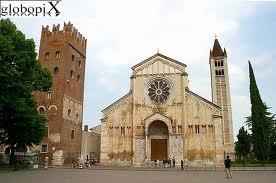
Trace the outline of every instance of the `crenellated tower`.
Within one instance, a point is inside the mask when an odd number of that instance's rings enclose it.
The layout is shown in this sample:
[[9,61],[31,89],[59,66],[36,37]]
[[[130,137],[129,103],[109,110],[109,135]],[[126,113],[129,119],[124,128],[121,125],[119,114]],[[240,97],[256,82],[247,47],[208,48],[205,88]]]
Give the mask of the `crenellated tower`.
[[36,98],[38,112],[46,114],[48,120],[48,132],[44,138],[41,147],[41,156],[49,156],[49,162],[54,165],[61,165],[65,163],[71,163],[73,159],[77,159],[80,155],[81,149],[81,137],[83,110],[84,84],[86,57],[86,47],[87,41],[70,22],[65,24],[61,30],[59,25],[53,25],[51,31],[48,25],[42,28],[39,52],[39,62],[51,72],[53,79],[53,86],[49,92],[37,92],[34,94]]
[[234,151],[233,129],[232,118],[232,113],[231,102],[230,91],[229,80],[228,65],[226,49],[222,50],[222,49],[219,42],[217,38],[215,38],[214,44],[212,50],[210,50],[210,55],[209,60],[211,76],[212,98],[212,102],[216,104],[222,108],[222,113],[223,137],[223,141],[225,149],[225,153],[230,153]]

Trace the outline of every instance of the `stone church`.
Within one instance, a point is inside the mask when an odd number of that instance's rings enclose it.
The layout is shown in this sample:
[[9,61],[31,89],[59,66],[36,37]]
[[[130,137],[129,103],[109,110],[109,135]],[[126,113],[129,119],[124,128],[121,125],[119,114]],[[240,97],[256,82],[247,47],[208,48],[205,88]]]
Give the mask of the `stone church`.
[[189,76],[186,70],[187,65],[181,62],[160,53],[154,55],[132,67],[132,75],[130,78],[130,88],[129,92],[103,110],[101,142],[101,163],[107,165],[136,166],[145,166],[150,162],[157,160],[162,160],[175,159],[177,165],[182,159],[187,165],[194,166],[218,166],[222,165],[225,155],[233,152],[233,140],[232,117],[227,55],[226,50],[221,48],[220,43],[216,37],[213,47],[210,52],[209,62],[210,68],[212,95],[212,101],[207,100],[190,90],[188,83]]

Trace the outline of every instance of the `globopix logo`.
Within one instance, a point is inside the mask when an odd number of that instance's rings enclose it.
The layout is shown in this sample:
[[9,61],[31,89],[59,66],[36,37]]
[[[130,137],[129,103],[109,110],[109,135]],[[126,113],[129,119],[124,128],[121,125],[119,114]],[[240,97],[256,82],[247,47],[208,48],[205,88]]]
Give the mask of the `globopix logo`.
[[58,6],[61,1],[62,0],[0,0],[0,17],[17,16],[35,17],[38,16],[59,16],[61,12],[59,11]]

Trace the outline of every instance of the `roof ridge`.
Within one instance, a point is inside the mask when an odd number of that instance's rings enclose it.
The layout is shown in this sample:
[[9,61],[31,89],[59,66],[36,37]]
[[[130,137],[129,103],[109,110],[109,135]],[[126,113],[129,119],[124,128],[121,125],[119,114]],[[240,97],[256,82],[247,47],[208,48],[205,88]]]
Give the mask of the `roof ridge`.
[[153,55],[144,60],[133,66],[130,68],[133,70],[138,67],[149,61],[158,56],[159,56],[165,59],[175,63],[181,65],[185,67],[187,67],[187,65],[179,61],[165,55],[160,53],[161,52],[158,52]]

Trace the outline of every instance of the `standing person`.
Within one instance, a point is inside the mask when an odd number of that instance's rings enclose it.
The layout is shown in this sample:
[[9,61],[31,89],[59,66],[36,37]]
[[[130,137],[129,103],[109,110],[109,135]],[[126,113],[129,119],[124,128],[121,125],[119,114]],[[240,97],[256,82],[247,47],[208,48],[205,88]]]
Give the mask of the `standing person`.
[[226,177],[227,178],[232,178],[231,167],[231,160],[227,154],[227,159],[224,160],[225,169]]
[[173,168],[175,168],[175,162],[176,164],[175,159],[174,157],[172,161],[173,161]]
[[184,162],[185,161],[181,160],[181,168],[182,172],[184,169]]

